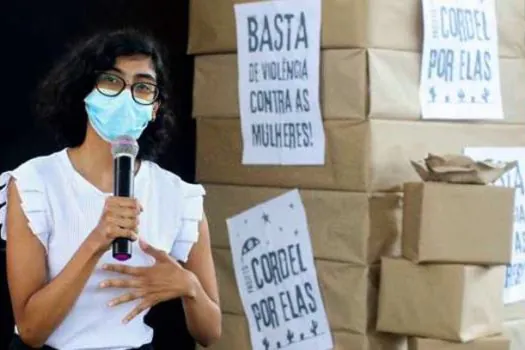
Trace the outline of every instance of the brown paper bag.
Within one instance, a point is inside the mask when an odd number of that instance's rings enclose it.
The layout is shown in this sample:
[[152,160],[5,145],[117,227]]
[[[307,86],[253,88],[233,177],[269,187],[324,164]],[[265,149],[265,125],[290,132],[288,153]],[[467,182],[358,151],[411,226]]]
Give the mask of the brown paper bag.
[[435,182],[459,184],[470,184],[487,185],[494,182],[507,172],[517,166],[517,161],[511,162],[494,162],[490,160],[480,161],[475,161],[468,156],[452,154],[442,155],[429,154],[423,161],[411,161],[412,165],[423,181],[428,182],[430,181]]

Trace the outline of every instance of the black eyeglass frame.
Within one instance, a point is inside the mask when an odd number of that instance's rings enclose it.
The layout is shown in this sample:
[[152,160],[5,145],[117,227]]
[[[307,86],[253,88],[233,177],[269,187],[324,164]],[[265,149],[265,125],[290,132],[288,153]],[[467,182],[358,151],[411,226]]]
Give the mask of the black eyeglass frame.
[[[128,86],[130,87],[131,95],[134,101],[138,104],[148,106],[153,104],[159,100],[160,94],[159,86],[153,83],[145,82],[137,82],[129,84],[121,77],[115,74],[110,73],[106,72],[98,72],[96,76],[95,85],[95,89],[103,95],[109,97],[115,97],[121,94]],[[103,91],[99,87],[99,79],[103,76],[109,76],[118,80],[122,81],[122,88],[117,92],[113,94],[109,94]],[[145,103],[142,102],[135,97],[134,87],[141,84],[144,84],[155,88],[155,95],[151,102]]]

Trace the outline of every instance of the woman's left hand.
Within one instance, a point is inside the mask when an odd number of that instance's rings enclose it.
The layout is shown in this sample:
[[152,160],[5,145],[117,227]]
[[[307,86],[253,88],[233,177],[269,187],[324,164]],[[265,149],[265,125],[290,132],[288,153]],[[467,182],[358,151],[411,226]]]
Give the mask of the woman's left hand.
[[129,276],[132,278],[106,280],[100,284],[100,288],[126,288],[131,289],[131,291],[109,302],[109,306],[115,306],[120,304],[138,299],[142,299],[141,303],[124,318],[123,322],[126,323],[138,315],[143,311],[161,302],[180,297],[185,297],[194,298],[196,294],[193,281],[194,275],[189,271],[185,269],[165,252],[155,248],[140,239],[139,244],[144,252],[155,258],[156,262],[152,267],[135,267],[117,264],[107,264],[103,266],[103,270],[121,273]]

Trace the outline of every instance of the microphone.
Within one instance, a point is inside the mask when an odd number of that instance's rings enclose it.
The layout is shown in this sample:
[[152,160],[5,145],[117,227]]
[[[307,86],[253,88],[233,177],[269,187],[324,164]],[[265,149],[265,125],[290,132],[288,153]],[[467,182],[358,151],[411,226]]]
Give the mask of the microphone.
[[[128,136],[120,136],[113,141],[111,150],[114,162],[114,181],[113,192],[114,196],[123,197],[134,197],[134,169],[135,159],[139,151],[139,147],[136,140]],[[132,241],[127,238],[119,238],[114,239],[112,246],[112,254],[114,259],[121,261],[125,261],[131,258],[132,254]]]

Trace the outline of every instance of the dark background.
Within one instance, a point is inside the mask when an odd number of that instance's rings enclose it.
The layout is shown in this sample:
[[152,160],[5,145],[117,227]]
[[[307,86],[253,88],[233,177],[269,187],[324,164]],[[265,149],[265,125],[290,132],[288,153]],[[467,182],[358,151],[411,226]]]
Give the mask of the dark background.
[[[180,175],[185,181],[194,181],[195,136],[191,113],[193,62],[186,54],[187,38],[188,0],[62,0],[42,1],[15,0],[2,2],[2,19],[0,29],[2,35],[0,95],[2,99],[0,114],[0,173],[13,168],[33,157],[59,150],[56,143],[35,126],[32,108],[32,96],[37,85],[58,57],[80,38],[102,29],[132,27],[146,30],[156,36],[167,48],[174,95],[180,106],[176,109],[181,137],[174,139],[168,151],[159,161],[160,165]],[[155,328],[155,350],[179,350],[194,349],[194,344],[187,332],[180,302],[176,301],[159,305],[151,310],[146,321]],[[0,245],[0,350],[6,349],[13,332],[13,321],[6,280],[4,241]]]

